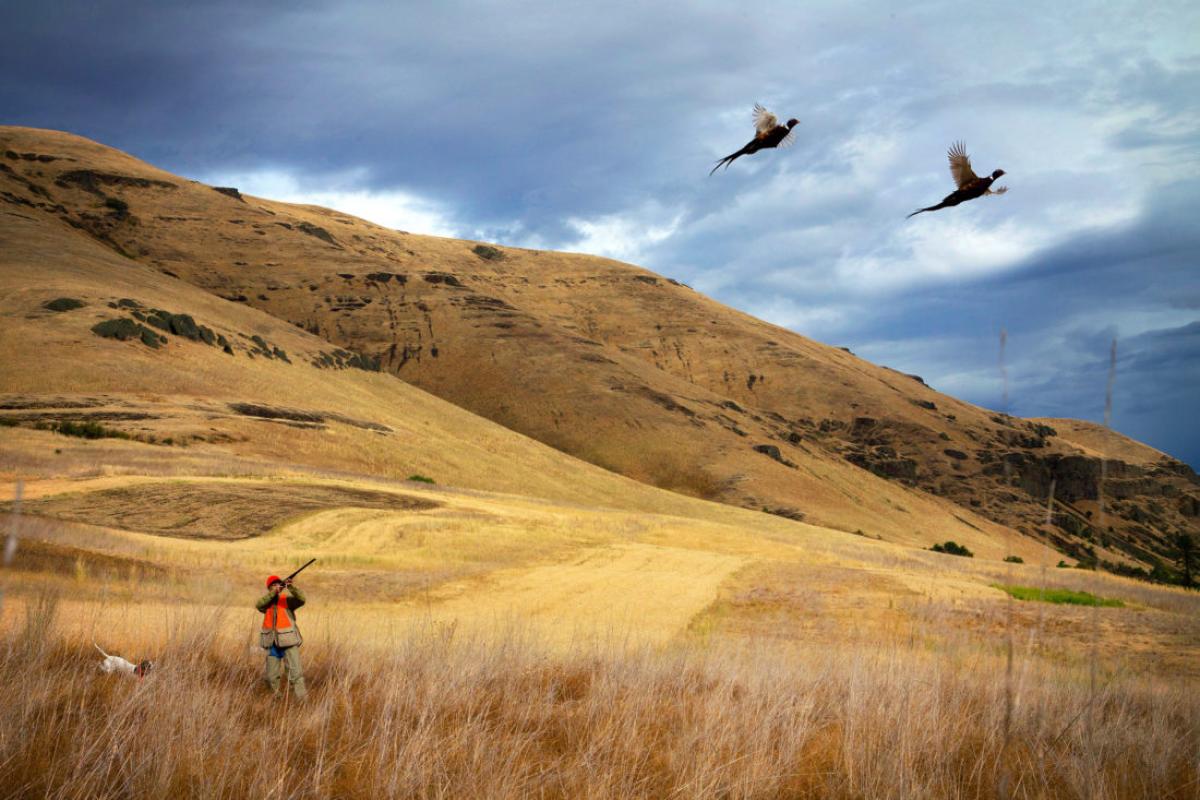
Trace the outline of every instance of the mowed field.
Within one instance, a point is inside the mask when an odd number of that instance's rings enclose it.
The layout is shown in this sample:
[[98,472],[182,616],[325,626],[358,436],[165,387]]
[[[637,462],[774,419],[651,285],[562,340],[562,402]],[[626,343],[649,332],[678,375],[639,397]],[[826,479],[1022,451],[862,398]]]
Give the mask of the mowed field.
[[[472,635],[516,627],[558,650],[597,639],[663,646],[695,638],[746,638],[817,644],[866,642],[887,635],[993,646],[1012,629],[1019,637],[1038,636],[1037,653],[1067,664],[1092,657],[1093,650],[1120,668],[1187,678],[1200,677],[1200,598],[1193,593],[1041,563],[1010,564],[938,554],[750,512],[741,520],[721,519],[625,511],[411,482],[310,476],[221,478],[122,476],[25,482],[20,522],[7,515],[25,541],[10,568],[8,618],[19,615],[23,597],[40,586],[60,590],[65,603],[91,609],[66,617],[85,641],[99,632],[154,649],[154,620],[167,608],[202,607],[220,611],[241,634],[258,616],[252,607],[266,577],[315,557],[318,562],[303,578],[313,600],[303,614],[308,626],[372,642],[420,624],[471,629]],[[1076,589],[1123,601],[1125,607],[1100,609],[1011,602],[997,584]],[[64,437],[37,431],[49,446]]]
[[[55,574],[82,586],[88,604],[97,590],[132,593],[140,611],[116,603],[100,612],[70,615],[111,633],[123,620],[134,638],[178,596],[187,604],[228,609],[246,619],[258,616],[250,606],[261,593],[263,577],[316,556],[318,563],[304,578],[316,599],[305,615],[318,630],[322,625],[372,641],[409,624],[461,625],[484,629],[522,624],[544,641],[563,644],[573,637],[612,633],[660,644],[680,634],[716,597],[720,585],[755,556],[782,548],[768,540],[737,542],[736,530],[703,521],[560,506],[542,501],[446,490],[307,480],[110,478],[76,482],[70,492],[42,495],[43,484],[29,484],[22,527],[37,544],[19,552],[14,567],[25,567],[53,584]],[[61,556],[53,566],[44,545],[56,545]],[[171,577],[165,585],[154,587],[154,575]],[[74,589],[68,604],[84,601]]]
[[[1017,564],[953,557],[721,506],[718,519],[631,511],[454,487],[317,473],[226,477],[133,475],[134,459],[99,476],[26,480],[20,517],[9,504],[2,522],[21,536],[13,563],[3,571],[4,620],[0,678],[24,691],[0,713],[0,723],[22,735],[0,737],[0,782],[7,796],[191,796],[786,797],[1195,797],[1200,715],[1195,690],[1200,672],[1200,598],[1190,593],[1039,563]],[[310,698],[272,703],[261,684],[254,601],[263,591],[262,579],[318,557],[303,579],[310,603],[299,612]],[[1124,602],[1122,607],[1095,608],[1012,601],[996,583],[1079,589]],[[157,669],[140,683],[98,675],[92,642],[131,658],[153,657]],[[24,431],[3,446],[51,447],[68,440],[46,431]],[[171,737],[138,735],[171,726]]]

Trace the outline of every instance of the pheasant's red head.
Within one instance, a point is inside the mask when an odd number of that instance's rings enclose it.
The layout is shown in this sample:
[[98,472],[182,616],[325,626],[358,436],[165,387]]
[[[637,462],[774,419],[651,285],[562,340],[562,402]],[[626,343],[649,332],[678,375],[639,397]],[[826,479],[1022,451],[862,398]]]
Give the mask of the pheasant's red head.
[[993,179],[997,179],[1005,174],[1007,174],[1001,169],[997,169],[993,171],[992,176]]
[[799,120],[792,118],[787,121],[787,126],[789,130],[795,126],[799,124]]

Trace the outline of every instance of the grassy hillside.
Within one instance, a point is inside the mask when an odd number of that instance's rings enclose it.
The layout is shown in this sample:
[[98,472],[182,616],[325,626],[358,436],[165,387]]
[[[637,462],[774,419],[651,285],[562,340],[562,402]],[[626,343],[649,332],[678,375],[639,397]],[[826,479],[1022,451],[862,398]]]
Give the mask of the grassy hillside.
[[[18,427],[4,430],[8,461],[0,466],[10,477],[58,474],[58,461],[86,474],[103,462],[108,470],[155,473],[253,471],[273,473],[301,467],[348,471],[400,479],[422,474],[443,483],[561,499],[644,509],[677,510],[703,504],[614,475],[473,415],[386,374],[351,367],[319,368],[311,362],[336,347],[257,310],[221,299],[117,255],[88,236],[56,220],[18,216],[5,209],[1,230],[0,304],[3,396],[0,417]],[[132,321],[152,308],[187,315],[230,343],[232,352],[146,323],[135,323],[168,340],[157,347],[96,335],[93,327],[118,318]],[[101,438],[93,441],[34,430],[37,425],[90,422],[133,439]],[[85,305],[66,311],[47,310],[46,303],[65,296]],[[255,344],[255,336],[285,354],[281,358]],[[54,449],[65,449],[68,458],[54,458]]]
[[[1109,463],[1110,493],[1122,495],[1128,513],[1099,519],[1097,450],[1046,423],[1009,418],[941,395],[920,381],[731,310],[674,282],[635,267],[593,257],[510,248],[396,232],[331,210],[281,204],[191,182],[79,137],[28,129],[2,128],[4,207],[41,227],[63,221],[112,252],[241,305],[257,308],[331,343],[308,345],[301,358],[326,367],[350,363],[383,370],[488,419],[616,473],[681,493],[901,542],[928,544],[951,539],[987,549],[1016,529],[1075,559],[1148,567],[1175,558],[1171,537],[1179,531],[1200,532],[1194,512],[1200,493],[1191,470],[1165,456]],[[1044,525],[1050,482],[1064,507]],[[60,226],[40,233],[46,246],[63,234]],[[1137,446],[1110,444],[1114,454]]]

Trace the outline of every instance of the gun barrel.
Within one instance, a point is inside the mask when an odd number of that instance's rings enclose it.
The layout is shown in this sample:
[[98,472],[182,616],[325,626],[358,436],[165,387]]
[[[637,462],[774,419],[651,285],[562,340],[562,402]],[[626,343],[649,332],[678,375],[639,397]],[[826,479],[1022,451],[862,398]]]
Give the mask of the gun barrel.
[[292,579],[318,559],[314,558],[305,563],[305,564],[289,575],[284,579],[285,583]]

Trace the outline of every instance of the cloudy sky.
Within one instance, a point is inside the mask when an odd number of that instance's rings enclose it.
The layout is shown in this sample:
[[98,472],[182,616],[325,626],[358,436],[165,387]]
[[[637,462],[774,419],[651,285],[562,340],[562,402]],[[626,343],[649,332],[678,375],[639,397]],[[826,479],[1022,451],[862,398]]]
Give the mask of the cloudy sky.
[[[267,196],[325,204],[404,230],[602,254],[641,264],[763,318],[926,379],[932,386],[979,404],[1024,415],[1102,418],[1110,344],[1118,340],[1113,426],[1200,467],[1200,6],[1188,2],[828,3],[734,3],[417,2],[0,2],[0,122],[64,129],[116,146],[173,172]],[[937,202],[952,189],[944,152],[955,139],[966,140],[977,172],[1005,168],[1009,194],[906,220],[908,211]],[[748,141],[753,103],[802,120],[794,148],[747,157],[709,178],[711,163]],[[1006,331],[1007,407],[1000,365],[1000,331]]]

